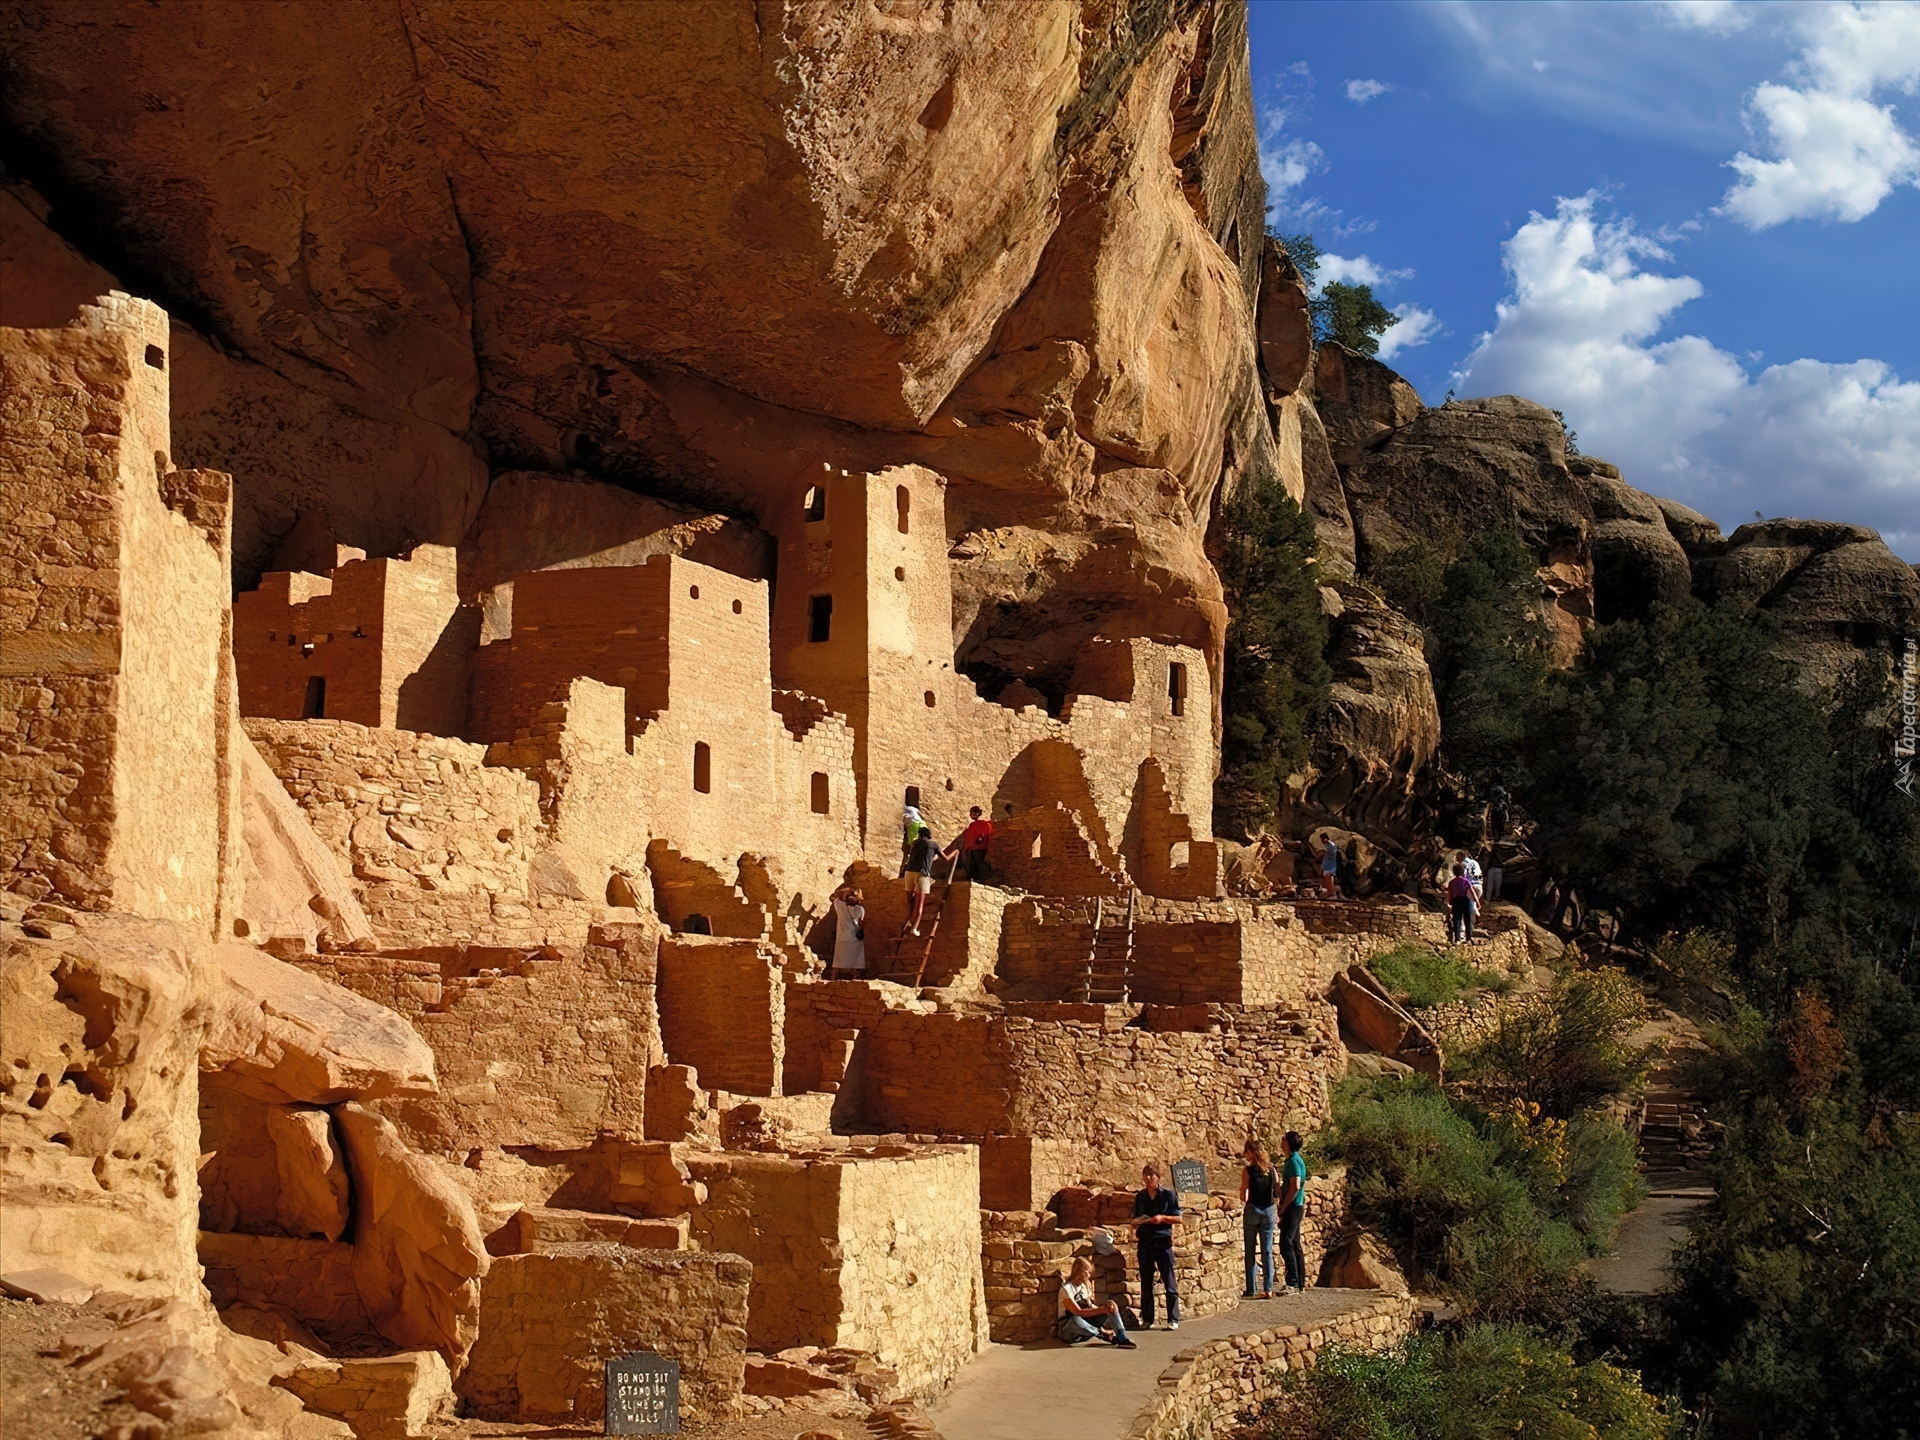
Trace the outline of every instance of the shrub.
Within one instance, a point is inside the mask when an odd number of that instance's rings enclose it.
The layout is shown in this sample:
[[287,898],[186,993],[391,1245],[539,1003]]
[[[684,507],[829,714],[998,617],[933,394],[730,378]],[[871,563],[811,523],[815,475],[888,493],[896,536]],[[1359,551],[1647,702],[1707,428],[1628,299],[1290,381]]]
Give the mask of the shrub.
[[1394,1241],[1412,1277],[1435,1282],[1470,1317],[1563,1323],[1571,1317],[1589,1287],[1578,1271],[1610,1238],[1619,1216],[1637,1200],[1632,1141],[1616,1123],[1596,1117],[1539,1123],[1536,1111],[1478,1112],[1454,1101],[1428,1081],[1407,1079],[1346,1082],[1334,1092],[1334,1126],[1315,1140],[1316,1157],[1345,1160],[1357,1209]]
[[1449,1003],[1482,984],[1482,975],[1471,963],[1454,953],[1414,942],[1368,958],[1367,966],[1386,989],[1397,995],[1404,995],[1411,1007],[1425,1008]]
[[1535,1106],[1549,1119],[1568,1119],[1600,1098],[1631,1086],[1646,1072],[1644,1054],[1627,1038],[1647,1020],[1647,1004],[1639,989],[1621,969],[1563,972],[1543,1002],[1502,1015],[1499,1029],[1461,1054],[1458,1071],[1482,1096],[1499,1103],[1515,1099]]
[[1641,1389],[1636,1375],[1599,1360],[1583,1364],[1539,1334],[1514,1326],[1472,1325],[1455,1337],[1430,1332],[1383,1354],[1329,1345],[1314,1369],[1288,1375],[1279,1400],[1265,1409],[1265,1433],[1273,1440],[1475,1440],[1495,1436],[1520,1436],[1532,1440],[1665,1440],[1669,1425],[1660,1403]]

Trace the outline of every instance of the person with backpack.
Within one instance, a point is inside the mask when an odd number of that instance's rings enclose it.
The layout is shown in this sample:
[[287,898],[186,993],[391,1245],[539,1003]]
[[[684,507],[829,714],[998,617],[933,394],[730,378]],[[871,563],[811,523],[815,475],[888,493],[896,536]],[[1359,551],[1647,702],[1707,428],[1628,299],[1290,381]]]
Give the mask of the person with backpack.
[[934,866],[941,850],[928,828],[921,826],[909,849],[904,877],[911,904],[909,919],[912,934],[918,937],[927,897],[932,888]]
[[1450,938],[1453,943],[1471,943],[1473,936],[1473,922],[1475,907],[1475,887],[1462,862],[1456,861],[1452,867],[1452,877],[1446,889],[1450,910]]
[[[1245,1284],[1242,1298],[1270,1299],[1274,1288],[1274,1243],[1277,1214],[1278,1174],[1265,1148],[1250,1138],[1242,1152],[1245,1163],[1241,1184]],[[1264,1286],[1259,1292],[1254,1291],[1256,1240],[1258,1244]]]
[[1279,1198],[1281,1252],[1285,1268],[1286,1289],[1293,1294],[1303,1294],[1306,1281],[1306,1269],[1301,1237],[1301,1226],[1304,1216],[1308,1170],[1302,1154],[1303,1139],[1297,1132],[1289,1130],[1282,1140],[1288,1152],[1282,1168],[1284,1185]]

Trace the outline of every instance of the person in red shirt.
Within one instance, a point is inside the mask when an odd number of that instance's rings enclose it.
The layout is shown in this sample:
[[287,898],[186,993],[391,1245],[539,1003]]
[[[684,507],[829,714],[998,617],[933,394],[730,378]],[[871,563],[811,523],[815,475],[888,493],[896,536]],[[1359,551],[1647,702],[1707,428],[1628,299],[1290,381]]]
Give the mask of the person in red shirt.
[[984,817],[981,807],[975,806],[970,809],[970,823],[959,837],[942,852],[944,856],[953,856],[957,851],[962,874],[970,882],[987,883],[989,874],[988,851],[994,827],[992,821]]

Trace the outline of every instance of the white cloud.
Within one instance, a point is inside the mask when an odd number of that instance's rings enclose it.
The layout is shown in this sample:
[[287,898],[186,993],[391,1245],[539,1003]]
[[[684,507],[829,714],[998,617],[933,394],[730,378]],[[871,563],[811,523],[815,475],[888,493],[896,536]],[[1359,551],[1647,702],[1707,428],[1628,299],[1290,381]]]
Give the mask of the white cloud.
[[1920,555],[1920,382],[1902,381],[1879,360],[1834,364],[1802,359],[1750,374],[1739,358],[1694,335],[1654,340],[1674,312],[1703,292],[1698,280],[1644,271],[1642,262],[1671,258],[1627,222],[1603,223],[1595,218],[1596,195],[1560,200],[1554,216],[1534,215],[1504,246],[1512,290],[1454,382],[1463,394],[1517,393],[1564,411],[1585,447],[1621,466],[1631,484],[1675,497],[1734,523],[1754,512],[1847,520],[1876,527],[1904,556]]
[[1285,214],[1294,209],[1298,203],[1292,194],[1316,171],[1324,168],[1324,153],[1318,145],[1301,137],[1287,134],[1286,127],[1294,112],[1293,105],[1283,100],[1262,107],[1258,114],[1258,152],[1261,171],[1268,188],[1269,208]]
[[1354,103],[1363,105],[1392,89],[1392,85],[1372,79],[1351,79],[1346,83],[1345,92],[1348,100]]
[[1432,312],[1409,302],[1393,307],[1393,312],[1400,320],[1380,336],[1378,356],[1382,361],[1389,361],[1402,352],[1425,344],[1437,334],[1443,333],[1437,316]]
[[1904,130],[1892,105],[1876,103],[1877,92],[1891,88],[1911,94],[1920,83],[1920,5],[1819,5],[1804,13],[1804,49],[1789,69],[1793,84],[1766,83],[1755,88],[1748,106],[1749,124],[1765,130],[1772,159],[1739,152],[1729,164],[1740,176],[1719,209],[1756,231],[1799,218],[1855,222],[1870,214],[1898,185],[1920,183],[1920,148]]
[[1746,7],[1731,0],[1663,0],[1657,8],[1665,18],[1683,28],[1727,33],[1745,28],[1750,18]]
[[1322,287],[1330,283],[1385,285],[1412,278],[1415,272],[1410,269],[1393,270],[1380,267],[1364,255],[1350,258],[1334,254],[1322,254],[1315,287]]

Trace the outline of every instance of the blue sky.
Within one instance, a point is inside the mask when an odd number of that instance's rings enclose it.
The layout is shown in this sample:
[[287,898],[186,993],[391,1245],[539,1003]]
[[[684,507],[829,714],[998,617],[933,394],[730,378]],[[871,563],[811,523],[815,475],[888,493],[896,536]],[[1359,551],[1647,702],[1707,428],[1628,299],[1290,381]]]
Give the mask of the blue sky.
[[1907,560],[1920,559],[1920,4],[1408,3],[1253,0],[1253,82],[1275,227],[1311,231],[1332,258],[1322,278],[1362,278],[1404,315],[1382,352],[1434,404],[1446,394],[1521,393],[1563,410],[1586,450],[1619,463],[1632,484],[1697,505],[1730,529],[1756,513],[1840,519],[1876,527]]

